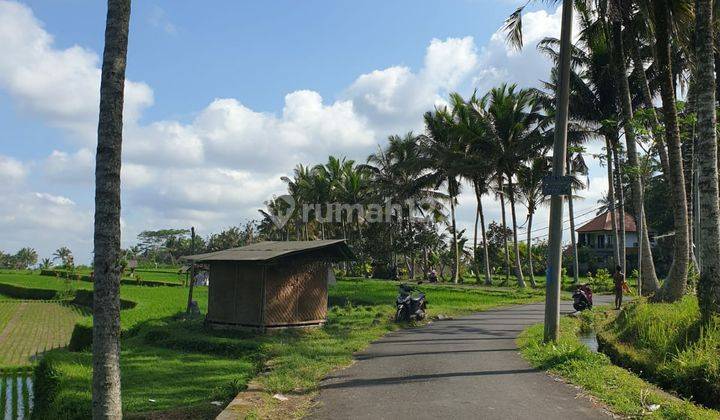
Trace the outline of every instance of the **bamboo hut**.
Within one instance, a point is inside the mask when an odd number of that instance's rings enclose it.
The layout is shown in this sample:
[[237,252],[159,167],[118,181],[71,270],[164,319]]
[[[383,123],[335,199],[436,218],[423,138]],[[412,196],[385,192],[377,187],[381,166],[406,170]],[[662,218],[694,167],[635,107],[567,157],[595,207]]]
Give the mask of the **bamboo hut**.
[[216,252],[185,257],[194,263],[202,263],[209,266],[210,278],[206,324],[220,328],[250,328],[264,330],[274,328],[299,327],[323,324],[326,318],[328,295],[327,288],[332,262],[353,259],[353,255],[344,240],[320,240],[316,241],[268,241]]

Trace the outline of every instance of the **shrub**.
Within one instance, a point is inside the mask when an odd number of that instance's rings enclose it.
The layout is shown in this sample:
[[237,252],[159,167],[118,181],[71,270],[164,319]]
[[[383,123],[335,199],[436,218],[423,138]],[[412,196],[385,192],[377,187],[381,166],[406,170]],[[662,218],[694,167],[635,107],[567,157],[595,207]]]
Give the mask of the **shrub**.
[[593,291],[594,292],[606,292],[614,290],[614,283],[613,279],[608,270],[603,268],[597,270],[594,276],[588,275],[588,283]]

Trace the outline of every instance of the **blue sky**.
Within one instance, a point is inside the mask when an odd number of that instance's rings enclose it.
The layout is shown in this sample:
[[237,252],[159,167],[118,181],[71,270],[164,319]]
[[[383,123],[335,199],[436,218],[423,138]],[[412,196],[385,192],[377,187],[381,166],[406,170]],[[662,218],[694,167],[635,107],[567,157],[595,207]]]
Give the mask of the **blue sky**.
[[[177,1],[134,1],[128,61],[123,188],[123,243],[129,246],[139,230],[194,225],[204,234],[255,217],[264,200],[283,190],[279,177],[290,172],[296,163],[314,164],[325,160],[330,153],[362,160],[391,134],[422,130],[422,112],[442,103],[451,90],[467,94],[476,88],[483,91],[505,80],[529,87],[548,74],[549,63],[533,49],[536,41],[559,32],[559,12],[554,9],[532,9],[525,21],[527,48],[520,53],[507,49],[498,28],[519,3],[509,0],[397,1],[366,1],[294,0],[258,2],[216,1],[209,3]],[[99,62],[103,42],[105,3],[82,0],[17,2],[0,1],[0,54],[7,58],[0,66],[0,178],[0,192],[8,204],[0,209],[0,249],[11,252],[27,244],[46,256],[59,246],[69,245],[81,260],[89,260],[91,249],[93,169]],[[471,224],[475,205],[469,195],[461,200],[461,223]],[[593,207],[596,198],[592,195],[580,209]],[[490,204],[491,219],[497,213],[497,204]],[[602,183],[602,171],[597,171],[598,182]]]

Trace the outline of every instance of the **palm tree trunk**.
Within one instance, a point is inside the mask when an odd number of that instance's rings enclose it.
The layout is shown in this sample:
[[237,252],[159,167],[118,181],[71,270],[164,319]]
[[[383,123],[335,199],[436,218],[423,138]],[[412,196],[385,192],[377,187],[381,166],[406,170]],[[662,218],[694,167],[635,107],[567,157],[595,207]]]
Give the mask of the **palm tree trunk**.
[[[631,123],[633,115],[630,91],[625,64],[626,60],[623,49],[621,27],[619,22],[614,22],[612,26],[613,56],[618,84],[618,95],[621,105],[623,117],[623,127],[625,132],[629,167],[638,168],[639,164],[637,154],[635,133]],[[639,239],[643,241],[642,247],[643,251],[642,274],[643,290],[649,293],[656,291],[659,286],[654,267],[647,229],[643,228]],[[639,173],[631,173],[631,187],[636,213],[643,227],[647,226],[642,204],[642,182]],[[621,215],[621,223],[623,222]]]
[[474,227],[473,244],[473,259],[476,284],[480,284],[480,276],[478,260],[477,251],[478,226],[479,222],[480,206],[480,201],[479,201],[477,185],[474,183],[476,195],[476,198],[478,198],[476,210]]
[[[579,272],[578,252],[577,247],[575,230],[574,211],[574,199],[572,191],[568,198],[568,210],[569,214],[570,228],[571,246],[573,254],[573,283],[578,285],[579,281]],[[568,175],[570,175],[572,170],[570,159],[570,154],[568,154],[566,163],[567,171]]]
[[125,76],[131,0],[108,0],[108,5],[101,82],[95,181],[94,258],[93,311],[93,336],[92,351],[93,367],[92,412],[94,419],[122,419],[120,360],[120,287],[121,231],[120,222],[121,200],[121,157]]
[[616,192],[618,196],[618,218],[619,240],[618,245],[619,255],[619,259],[616,265],[621,265],[623,272],[626,272],[627,257],[626,253],[627,251],[627,239],[626,232],[625,201],[622,170],[622,166],[620,164],[620,159],[619,134],[617,134],[616,146],[613,151],[614,167],[614,179]]
[[517,230],[517,225],[515,203],[513,187],[512,177],[508,175],[509,199],[510,203],[513,228],[513,243],[515,258],[515,272],[518,286],[522,288],[526,287],[523,275],[519,250],[519,246]]
[[570,230],[571,244],[573,255],[573,283],[578,285],[579,281],[579,270],[578,253],[575,230],[574,214],[573,199],[572,193],[568,198],[568,207],[570,223]]
[[674,259],[669,273],[658,296],[662,301],[676,301],[682,297],[686,289],[689,258],[689,250],[687,208],[680,138],[671,65],[670,27],[669,5],[667,0],[654,0],[655,10],[657,62],[664,116],[670,170],[672,174],[673,205],[675,230],[674,241]]
[[607,136],[605,137],[606,143],[607,176],[608,178],[608,210],[611,215],[611,224],[614,235],[614,253],[615,265],[618,265],[620,261],[619,235],[618,231],[617,218],[615,206],[614,177],[612,151],[611,144]]
[[[697,168],[695,164],[696,160],[697,129],[696,124],[693,124],[690,137],[683,142],[681,146],[685,179],[686,196],[688,217],[688,230],[689,258],[695,268],[699,270],[699,265],[696,256],[696,217],[698,204],[695,199],[698,191],[696,174]],[[696,68],[692,73],[690,78],[686,101],[685,115],[697,115],[697,79]]]
[[458,246],[456,224],[455,211],[455,207],[454,200],[455,202],[455,197],[451,195],[450,199],[453,236],[453,244],[454,260],[453,281],[456,285],[459,280],[459,253]]
[[720,314],[720,205],[717,199],[720,193],[718,185],[717,143],[716,130],[717,123],[715,90],[716,86],[714,62],[713,17],[713,0],[696,0],[697,78],[698,85],[705,87],[698,92],[697,101],[698,143],[697,147],[699,188],[700,195],[698,212],[702,215],[698,228],[701,232],[700,252],[702,265],[698,291],[700,305],[704,321],[709,321],[712,314]]
[[653,101],[653,97],[651,93],[647,76],[644,70],[643,63],[639,49],[638,43],[631,43],[630,50],[632,55],[633,63],[636,68],[636,73],[638,74],[644,106],[648,109],[651,115],[652,130],[653,136],[660,160],[664,175],[670,182],[670,174],[667,151],[662,130],[658,128],[661,127]]
[[530,281],[532,287],[536,289],[537,285],[534,276],[533,262],[532,243],[532,237],[531,239],[533,216],[533,211],[529,211],[528,216],[527,239],[528,264],[528,268]]
[[503,187],[504,189],[503,177],[499,175],[498,181],[500,192],[500,199],[502,220],[502,224],[503,232],[502,231],[504,246],[505,274],[506,274],[505,279],[503,285],[507,286],[509,283],[510,272],[509,253],[508,244],[506,238],[504,238],[505,233],[507,230],[506,217],[506,213]]
[[481,230],[481,237],[483,245],[484,258],[484,262],[485,278],[484,284],[488,286],[492,286],[492,278],[490,268],[489,256],[487,244],[485,222],[481,195],[478,199],[478,210],[480,218]]

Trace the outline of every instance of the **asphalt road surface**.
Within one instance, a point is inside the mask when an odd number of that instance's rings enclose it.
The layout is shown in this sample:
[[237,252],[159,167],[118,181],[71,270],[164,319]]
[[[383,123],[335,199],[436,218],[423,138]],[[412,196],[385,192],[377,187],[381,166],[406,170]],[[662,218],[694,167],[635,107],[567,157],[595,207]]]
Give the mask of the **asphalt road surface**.
[[[544,304],[531,304],[493,310],[451,320],[437,321],[424,328],[402,330],[387,335],[356,355],[356,362],[346,369],[333,373],[321,383],[317,406],[309,417],[320,419],[571,419],[608,419],[610,415],[571,386],[555,380],[544,372],[531,367],[519,354],[515,339],[527,326],[543,321]],[[612,296],[595,296],[596,304],[612,302]],[[564,313],[572,312],[571,303],[564,301],[560,310]]]

